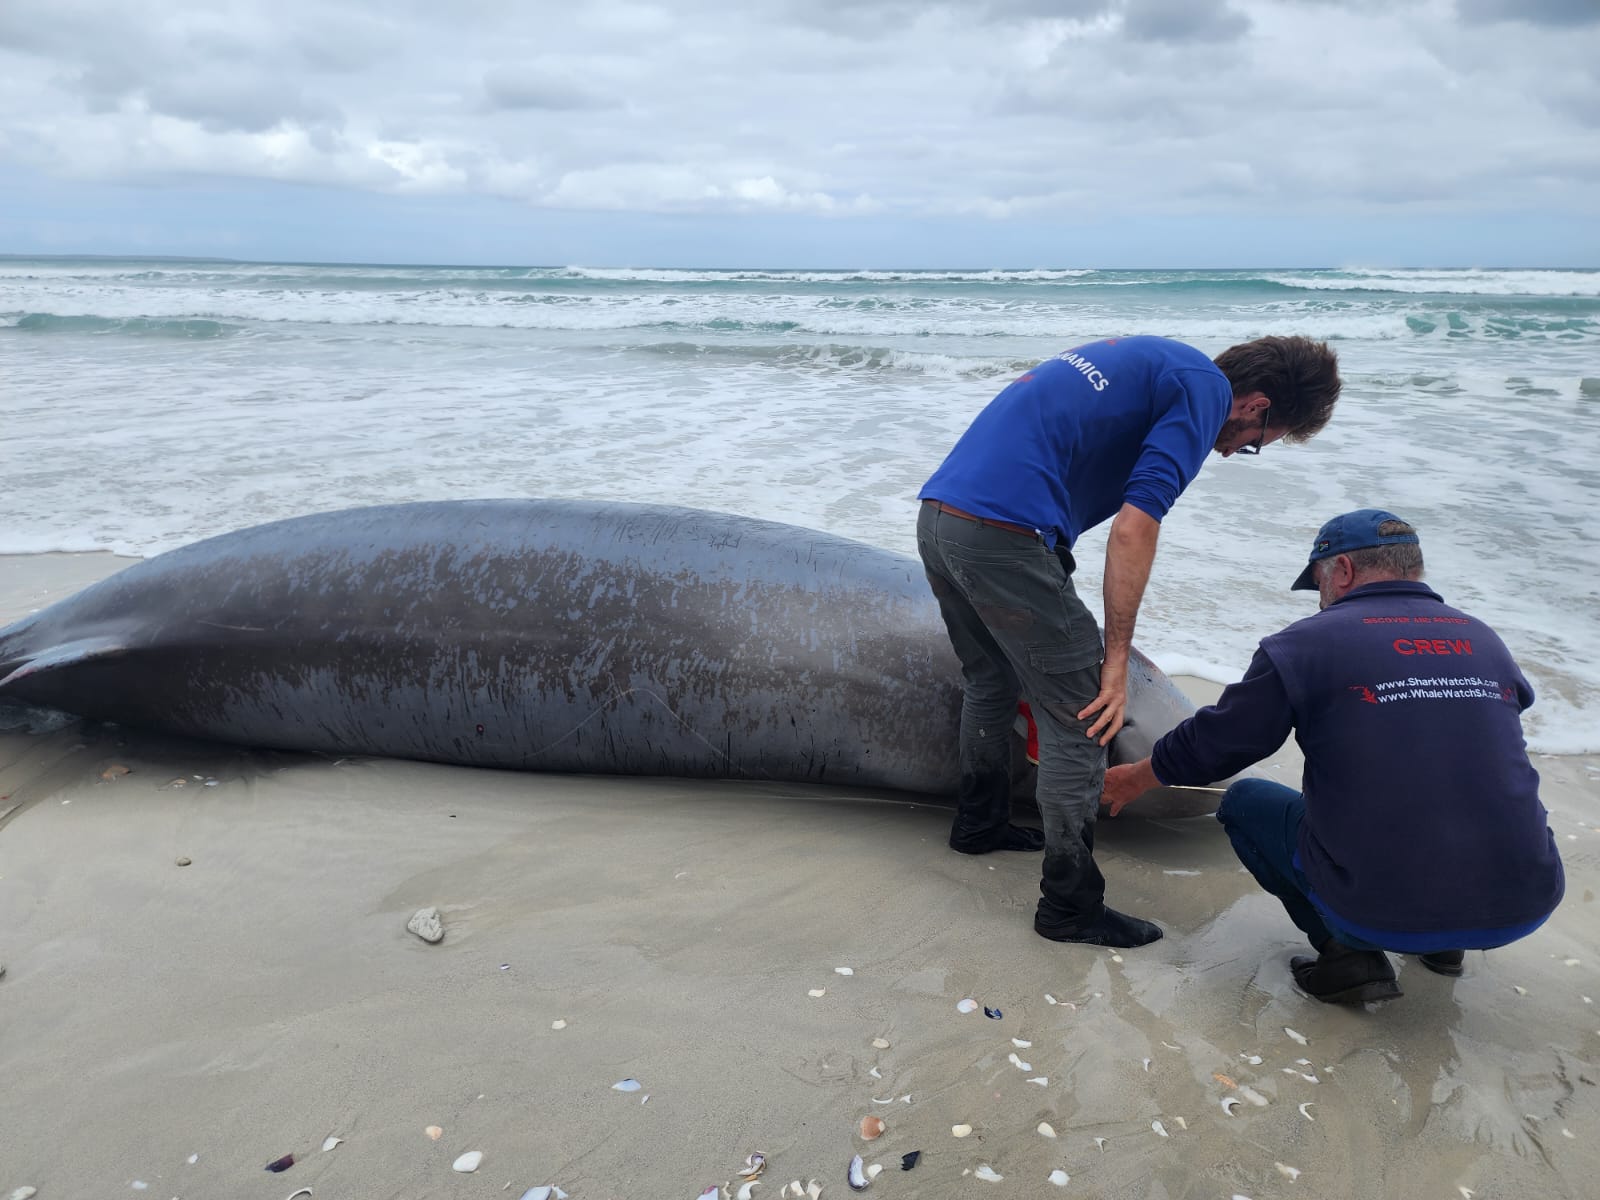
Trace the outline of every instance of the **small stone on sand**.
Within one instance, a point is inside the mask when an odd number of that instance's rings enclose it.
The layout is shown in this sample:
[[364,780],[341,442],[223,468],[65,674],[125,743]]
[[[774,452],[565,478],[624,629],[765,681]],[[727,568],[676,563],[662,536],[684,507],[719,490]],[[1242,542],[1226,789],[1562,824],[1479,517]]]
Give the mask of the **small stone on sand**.
[[426,942],[435,943],[442,941],[444,932],[439,912],[437,907],[429,907],[418,910],[407,923],[407,929]]
[[175,861],[176,865],[180,867],[185,867],[191,864],[192,860],[186,856],[180,856]]

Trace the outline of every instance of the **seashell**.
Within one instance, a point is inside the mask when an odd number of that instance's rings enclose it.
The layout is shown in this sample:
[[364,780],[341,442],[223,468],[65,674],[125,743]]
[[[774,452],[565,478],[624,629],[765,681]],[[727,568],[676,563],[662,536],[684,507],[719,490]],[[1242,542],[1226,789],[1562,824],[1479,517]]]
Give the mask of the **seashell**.
[[1008,1055],[1008,1060],[1020,1070],[1027,1071],[1032,1069],[1032,1065],[1021,1060],[1014,1051]]
[[1047,993],[1043,995],[1048,1004],[1053,1006],[1059,1003],[1053,995]]
[[130,768],[124,765],[118,764],[113,764],[104,769],[100,774],[100,778],[104,781],[110,782],[116,779],[131,773]]
[[1149,1072],[1152,1060],[1149,1058],[1144,1058],[1142,1061],[1143,1071]]
[[912,1102],[912,1098],[911,1094],[904,1094],[900,1098],[902,1102],[908,1104]]
[[1226,1088],[1233,1089],[1237,1087],[1236,1082],[1230,1077],[1224,1074],[1214,1072],[1213,1079],[1223,1084]]
[[826,993],[826,988],[817,988],[808,991],[808,996],[812,998],[822,998]]
[[1291,1067],[1285,1067],[1281,1069],[1283,1073],[1290,1075],[1297,1075],[1301,1073]]
[[1521,996],[1525,996],[1528,994],[1527,989],[1519,985],[1514,985],[1514,991]]
[[1002,1019],[1003,1014],[1001,1010],[997,1008],[991,1008],[985,1005],[984,1010],[985,1016],[991,1019],[998,1020]]
[[1320,1083],[1319,1077],[1315,1074],[1301,1073],[1300,1077],[1306,1081],[1315,1084]]
[[1049,1082],[1048,1076],[1030,1077],[1026,1082],[1036,1084],[1043,1087],[1047,1087]]
[[884,1169],[881,1163],[874,1163],[866,1167],[866,1173],[869,1180],[875,1180],[877,1176]]
[[10,1194],[9,1200],[28,1200],[37,1195],[37,1189],[30,1186],[24,1186],[16,1189]]
[[147,1182],[139,1180],[133,1180],[130,1185],[133,1190],[142,1191],[147,1190],[149,1186]]
[[834,968],[834,972],[838,975],[848,977],[854,974],[853,968],[846,966]]
[[1241,1054],[1240,1058],[1251,1065],[1260,1065],[1263,1061],[1262,1057],[1258,1055],[1249,1055]]
[[1231,1117],[1236,1114],[1233,1111],[1243,1103],[1239,1099],[1232,1097],[1226,1097],[1221,1100],[1221,1106],[1226,1115]]
[[1181,1051],[1182,1047],[1181,1046],[1166,1042],[1164,1040],[1160,1043],[1167,1048],[1176,1051]]
[[321,1148],[322,1152],[326,1152],[330,1151],[343,1141],[343,1139],[331,1135],[324,1140]]
[[1103,1153],[1104,1151],[1104,1146],[1107,1139],[1103,1137],[1095,1137],[1094,1140],[1099,1150]]
[[1565,966],[1572,967],[1580,965],[1580,960],[1576,958],[1568,958],[1563,961]]
[[1124,960],[1123,956],[1119,954],[1113,954],[1111,957],[1111,961],[1118,963],[1122,963]]
[[1464,1186],[1458,1186],[1458,1191],[1463,1198],[1463,1200],[1471,1200],[1475,1193],[1470,1189]]
[[1291,1181],[1296,1181],[1301,1173],[1300,1169],[1285,1164],[1281,1162],[1275,1162],[1274,1164],[1279,1173]]
[[1000,1182],[1004,1177],[987,1164],[982,1164],[974,1170],[974,1176],[981,1180],[989,1182]]
[[1057,1138],[1057,1134],[1054,1128],[1047,1122],[1040,1122],[1035,1131],[1045,1138],[1053,1139]]
[[901,1171],[910,1171],[918,1165],[922,1151],[911,1151],[902,1156]]
[[1152,1130],[1160,1137],[1165,1138],[1170,1137],[1163,1124],[1160,1120],[1154,1120],[1151,1125]]
[[1239,1089],[1241,1096],[1251,1104],[1260,1107],[1265,1107],[1269,1103],[1266,1097],[1247,1085],[1242,1085]]
[[432,1140],[436,1141],[440,1139],[443,1132],[442,1128],[436,1125],[431,1125],[425,1128],[426,1135]]
[[286,1198],[286,1200],[296,1200],[301,1196],[311,1196],[314,1194],[310,1185],[299,1189]]
[[1284,1029],[1285,1034],[1298,1043],[1302,1045],[1309,1045],[1308,1040],[1304,1035],[1293,1029],[1286,1026]]
[[890,1097],[881,1099],[872,1097],[871,1102],[875,1104],[889,1104],[893,1103],[895,1098],[891,1095]]
[[973,1127],[969,1124],[958,1124],[951,1127],[951,1135],[956,1138],[964,1138],[970,1135]]
[[632,1093],[641,1090],[642,1085],[634,1078],[629,1077],[619,1081],[612,1085],[612,1090],[617,1090],[626,1093]]
[[763,1153],[757,1152],[747,1156],[745,1161],[746,1165],[736,1173],[741,1177],[754,1178],[762,1173],[766,1165],[766,1158]]
[[1310,1066],[1311,1064],[1310,1060],[1305,1058],[1302,1058],[1295,1060],[1296,1065],[1305,1066]]
[[567,1028],[567,1023],[565,1019],[557,1019],[552,1022],[551,1028],[558,1031]]
[[1013,1045],[1018,1048],[1031,1048],[1033,1043],[1030,1041],[1016,1038],[1011,1039]]
[[1177,1116],[1175,1119],[1181,1130],[1187,1131],[1188,1128],[1186,1119],[1181,1116]]
[[1299,1105],[1298,1109],[1301,1115],[1309,1121],[1315,1122],[1315,1120],[1307,1110],[1312,1106],[1313,1102],[1304,1102]]
[[295,1159],[291,1153],[266,1164],[265,1170],[274,1173],[280,1173],[288,1169],[294,1165]]
[[760,1181],[753,1179],[748,1179],[738,1190],[736,1194],[736,1200],[752,1200],[753,1190],[761,1185]]
[[876,1116],[870,1115],[862,1118],[859,1124],[859,1135],[864,1140],[873,1140],[882,1135],[886,1127],[884,1121]]
[[435,943],[442,941],[444,933],[439,911],[436,907],[426,907],[416,911],[407,923],[406,929],[426,942]]
[[958,1012],[965,1014],[975,1011],[979,1005],[974,999],[966,998],[958,1002],[957,1006]]
[[872,1040],[872,1046],[877,1049],[881,1050],[890,1048],[890,1044],[887,1040],[880,1037]]
[[1048,1177],[1048,1182],[1059,1187],[1065,1187],[1070,1181],[1070,1176],[1063,1170],[1057,1169],[1052,1171]]
[[847,1182],[852,1191],[865,1191],[870,1182],[865,1174],[862,1157],[856,1154],[850,1161],[847,1171]]
[[519,1200],[550,1200],[554,1190],[551,1185],[542,1185],[527,1189]]
[[870,1076],[876,1079],[882,1079],[881,1071],[875,1066],[868,1071]]
[[717,1200],[718,1194],[718,1188],[714,1185],[709,1187],[699,1194],[698,1200]]
[[199,1154],[191,1154],[186,1161],[189,1165],[193,1165],[198,1162]]
[[816,1179],[810,1179],[807,1184],[806,1193],[810,1200],[817,1200],[822,1191],[822,1186]]
[[783,1190],[784,1195],[792,1194],[796,1199],[804,1195],[804,1188],[798,1180],[792,1180]]
[[465,1153],[458,1157],[452,1164],[452,1170],[461,1173],[471,1173],[476,1171],[481,1164],[484,1156],[482,1152],[474,1150]]
[[1564,1127],[1561,1131],[1562,1136],[1574,1140],[1575,1136],[1569,1129]]

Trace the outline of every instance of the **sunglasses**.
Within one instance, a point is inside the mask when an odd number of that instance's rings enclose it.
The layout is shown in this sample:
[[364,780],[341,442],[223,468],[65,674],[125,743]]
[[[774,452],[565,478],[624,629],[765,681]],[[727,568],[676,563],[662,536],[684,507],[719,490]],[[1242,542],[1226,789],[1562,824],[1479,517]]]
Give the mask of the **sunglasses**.
[[1270,414],[1270,408],[1263,410],[1263,419],[1261,429],[1257,438],[1252,442],[1241,446],[1234,452],[1238,454],[1258,455],[1262,449],[1267,430],[1268,421]]

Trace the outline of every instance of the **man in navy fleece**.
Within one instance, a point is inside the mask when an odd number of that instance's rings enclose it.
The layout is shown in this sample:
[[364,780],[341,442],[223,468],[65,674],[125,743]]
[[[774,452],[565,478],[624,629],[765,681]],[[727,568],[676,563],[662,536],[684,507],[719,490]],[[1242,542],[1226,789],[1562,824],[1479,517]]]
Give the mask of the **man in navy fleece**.
[[1351,1004],[1401,995],[1387,950],[1420,954],[1423,965],[1443,975],[1461,975],[1464,949],[1499,947],[1537,930],[1563,898],[1564,874],[1522,735],[1520,715],[1534,700],[1530,687],[1497,634],[1477,619],[1448,606],[1421,581],[1423,560],[1415,530],[1388,511],[1364,509],[1331,519],[1317,534],[1307,566],[1292,587],[1319,591],[1321,612],[1263,640],[1244,678],[1156,743],[1149,759],[1109,771],[1104,795],[1114,815],[1150,787],[1222,779],[1277,751],[1292,729],[1306,757],[1301,792],[1267,780],[1244,779],[1229,787],[1217,814],[1245,866],[1283,905],[1319,955],[1291,959],[1292,975],[1303,990],[1319,1000]]
[[[1230,348],[1213,362],[1196,348],[1153,336],[1093,342],[1040,364],[1010,384],[981,412],[919,494],[918,549],[963,671],[959,797],[949,845],[973,855],[999,849],[1046,851],[1034,930],[1052,939],[1129,948],[1159,939],[1160,928],[1104,905],[1105,881],[1093,859],[1093,834],[1108,745],[1123,724],[1129,655],[1137,614],[1154,557],[1161,520],[1210,453],[1253,453],[1279,438],[1303,442],[1327,424],[1340,387],[1335,356],[1326,345],[1303,338],[1270,337]],[[1020,695],[1028,699],[1040,734],[1036,796],[1044,834],[1010,825],[1010,738]],[[1104,571],[1105,638],[1074,590],[1072,546],[1081,532],[1112,518]]]

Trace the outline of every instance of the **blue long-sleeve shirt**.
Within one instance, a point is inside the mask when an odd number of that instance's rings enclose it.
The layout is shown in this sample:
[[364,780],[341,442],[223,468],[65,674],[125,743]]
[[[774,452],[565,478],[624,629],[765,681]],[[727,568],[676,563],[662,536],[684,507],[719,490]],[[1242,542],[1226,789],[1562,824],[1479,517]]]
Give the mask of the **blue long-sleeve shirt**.
[[1151,758],[1156,777],[1165,784],[1200,784],[1228,777],[1277,750],[1292,731],[1305,756],[1299,860],[1320,909],[1355,930],[1412,933],[1498,929],[1536,923],[1551,913],[1564,894],[1563,870],[1524,743],[1519,714],[1534,701],[1531,688],[1499,637],[1481,621],[1450,607],[1421,582],[1385,581],[1357,588],[1325,610],[1263,640],[1244,678],[1156,743]]
[[1160,521],[1198,471],[1232,409],[1232,389],[1226,377],[1201,351],[1167,338],[1139,336],[1090,343],[1042,363],[1012,382],[981,411],[918,496],[943,501],[973,514],[1040,530],[1051,547],[1060,541],[1070,548],[1082,532],[1113,516],[1127,502]]

